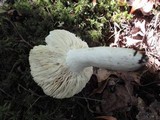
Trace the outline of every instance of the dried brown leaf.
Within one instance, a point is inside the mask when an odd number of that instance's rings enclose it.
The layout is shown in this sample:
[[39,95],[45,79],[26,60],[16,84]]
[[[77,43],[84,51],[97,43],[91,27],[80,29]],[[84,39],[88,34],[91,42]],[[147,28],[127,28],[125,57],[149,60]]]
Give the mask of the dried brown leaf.
[[110,116],[99,116],[95,118],[97,119],[110,120],[118,120],[114,117]]
[[126,81],[135,82],[139,84],[140,84],[141,73],[137,72],[127,72],[129,73],[125,72],[124,72],[117,74],[119,77]]
[[[156,101],[152,102],[148,107],[145,105],[143,105],[143,108],[139,110],[139,112],[137,116],[136,115],[137,120],[160,120],[160,114],[159,116],[160,110],[160,102]],[[140,107],[142,106],[137,106]]]
[[97,88],[94,90],[93,91],[90,95],[92,95],[98,93],[102,93],[105,88],[107,84],[107,80],[109,77],[113,72],[109,71],[105,69],[96,69],[98,70],[94,71],[94,73],[97,77],[98,84],[98,88]]
[[108,78],[111,74],[111,72],[107,70],[103,69],[98,69],[96,73],[94,74],[97,76],[98,82],[101,82],[107,80],[105,79],[109,79]]
[[102,93],[104,90],[106,86],[108,81],[107,80],[100,83],[98,83],[98,88],[94,89],[92,93],[89,95],[92,95],[98,93]]
[[[129,77],[128,80],[124,80],[121,78],[117,77],[114,75],[109,78],[108,83],[106,87],[108,89],[104,89],[102,97],[103,102],[104,101],[106,101],[101,103],[101,108],[103,109],[101,109],[103,113],[109,113],[115,111],[127,111],[125,110],[129,109],[130,105],[136,105],[137,99],[136,101],[136,97],[133,94],[133,84],[131,84],[131,81]],[[123,75],[117,72],[118,75],[121,76]]]

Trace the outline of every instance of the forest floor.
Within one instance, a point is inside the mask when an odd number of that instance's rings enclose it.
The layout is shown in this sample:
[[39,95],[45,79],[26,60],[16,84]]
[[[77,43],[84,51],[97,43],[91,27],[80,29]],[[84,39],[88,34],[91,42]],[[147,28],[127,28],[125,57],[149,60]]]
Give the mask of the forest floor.
[[[160,120],[160,87],[159,58],[160,38],[160,16],[158,16],[159,12],[147,16],[147,17],[138,11],[129,23],[123,23],[122,28],[117,24],[113,24],[110,26],[105,16],[101,15],[107,8],[102,5],[97,8],[90,10],[85,2],[86,6],[79,5],[76,9],[80,10],[85,7],[78,15],[74,15],[69,2],[64,3],[58,2],[53,7],[44,2],[45,3],[37,3],[33,4],[33,1],[16,3],[11,0],[9,4],[0,7],[0,85],[0,120],[92,120],[96,119],[113,120]],[[89,46],[100,46],[104,45],[122,47],[128,47],[140,50],[144,50],[146,47],[147,40],[150,40],[150,32],[153,28],[152,38],[157,40],[153,47],[150,46],[151,42],[149,42],[148,48],[153,51],[147,51],[150,63],[139,71],[130,73],[131,72],[116,72],[95,68],[94,73],[84,89],[78,94],[70,98],[64,99],[55,99],[44,94],[42,90],[34,81],[30,73],[30,68],[28,59],[30,50],[36,45],[45,44],[44,39],[52,29],[65,29],[75,33],[82,38],[85,39]],[[136,30],[136,33],[141,31],[143,33],[135,37],[133,37],[131,33],[135,33]],[[111,27],[115,29],[111,33],[107,27]],[[115,35],[119,39],[114,39],[113,34]],[[152,53],[154,52],[158,49],[158,54]],[[102,28],[100,22],[102,22],[104,26]],[[140,26],[137,20],[137,18],[140,22]],[[83,11],[87,11],[85,15]],[[138,27],[138,31],[134,28]],[[142,41],[142,37],[146,39]],[[71,13],[66,13],[71,10]],[[78,2],[73,4],[79,4]],[[61,9],[64,7],[65,5],[65,9]],[[118,32],[122,30],[124,32]]]

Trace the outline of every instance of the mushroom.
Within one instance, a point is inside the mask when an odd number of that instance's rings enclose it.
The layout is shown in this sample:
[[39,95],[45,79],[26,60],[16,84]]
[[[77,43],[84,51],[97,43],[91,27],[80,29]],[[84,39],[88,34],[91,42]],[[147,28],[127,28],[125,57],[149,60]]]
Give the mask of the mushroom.
[[92,66],[96,67],[105,68],[109,70],[128,71],[133,71],[138,69],[143,66],[145,61],[143,61],[143,54],[134,50],[126,48],[99,47],[95,47],[89,48],[88,47],[87,43],[83,41],[78,37],[71,33],[65,30],[52,30],[45,40],[46,45],[42,45],[36,46],[30,51],[29,58],[31,73],[35,82],[42,88],[45,94],[51,96],[55,98],[68,98],[73,96],[78,93],[83,89],[93,73],[93,68]]

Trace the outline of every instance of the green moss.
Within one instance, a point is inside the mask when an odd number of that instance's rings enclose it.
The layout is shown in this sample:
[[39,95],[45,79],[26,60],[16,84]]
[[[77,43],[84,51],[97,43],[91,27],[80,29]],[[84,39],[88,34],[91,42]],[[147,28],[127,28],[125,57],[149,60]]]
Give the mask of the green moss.
[[125,12],[120,12],[113,15],[112,17],[112,21],[115,22],[119,23],[128,21],[132,19],[133,17],[130,13],[129,15],[127,11],[123,11]]
[[102,35],[101,31],[94,30],[90,30],[89,32],[88,30],[88,33],[90,37],[93,41],[96,41],[102,37]]

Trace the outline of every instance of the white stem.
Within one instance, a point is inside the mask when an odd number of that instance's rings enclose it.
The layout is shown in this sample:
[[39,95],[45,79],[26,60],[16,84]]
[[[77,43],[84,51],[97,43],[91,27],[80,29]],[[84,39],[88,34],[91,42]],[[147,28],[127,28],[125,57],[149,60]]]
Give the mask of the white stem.
[[123,48],[102,47],[101,47],[94,47],[92,48],[77,49],[71,50],[67,53],[67,57],[66,61],[72,72],[79,72],[85,68],[86,67],[94,66],[95,67],[104,68],[109,70],[128,71],[132,71],[136,70],[142,66],[144,64],[139,62],[141,60],[143,56],[142,54],[138,52],[136,54],[136,51],[131,49]]

